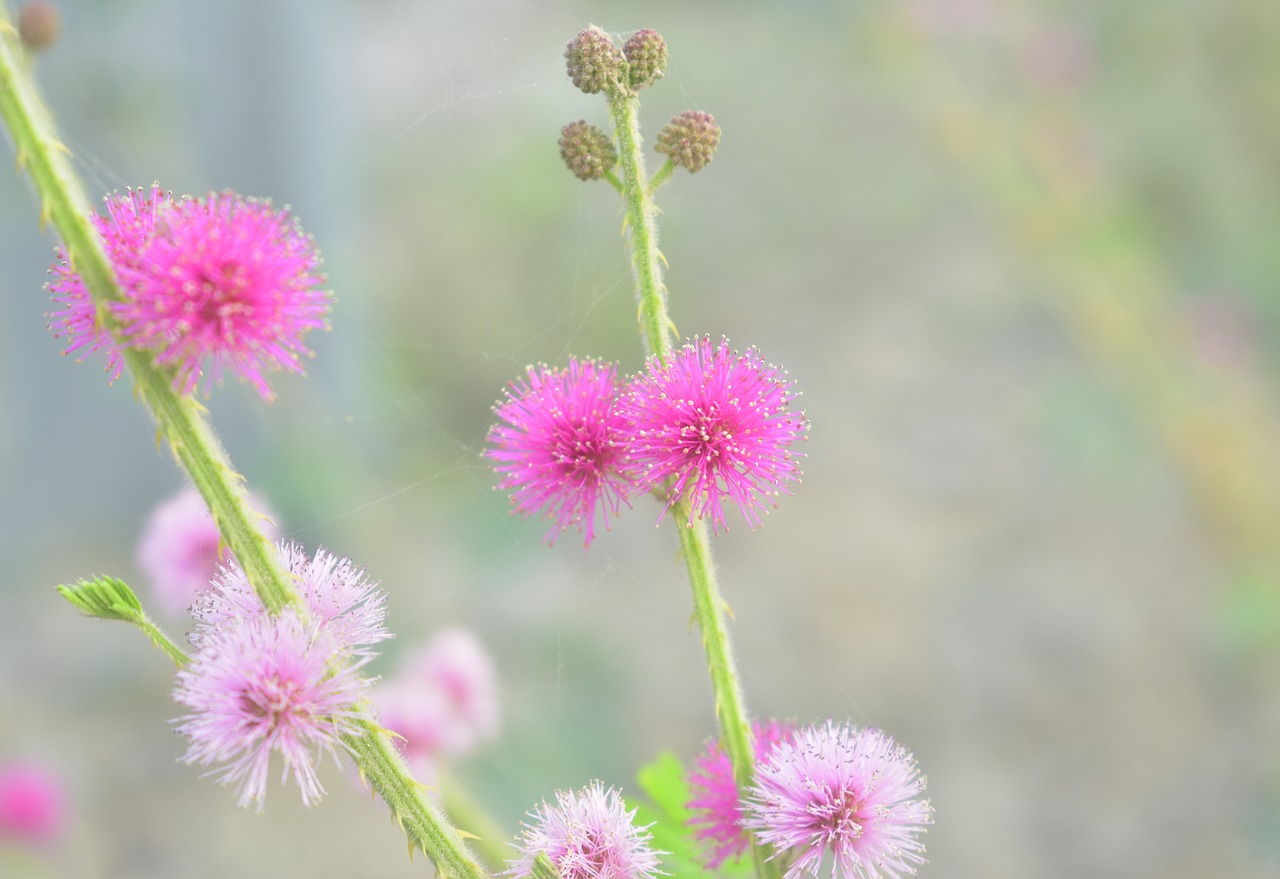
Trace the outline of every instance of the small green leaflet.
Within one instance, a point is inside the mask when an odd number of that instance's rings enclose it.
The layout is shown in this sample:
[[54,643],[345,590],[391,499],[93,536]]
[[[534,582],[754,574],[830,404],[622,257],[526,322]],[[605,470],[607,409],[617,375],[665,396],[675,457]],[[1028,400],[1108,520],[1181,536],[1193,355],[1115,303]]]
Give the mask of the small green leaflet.
[[100,576],[92,580],[80,580],[74,585],[58,585],[56,590],[80,612],[88,616],[131,623],[145,633],[155,645],[164,652],[180,667],[188,663],[188,657],[148,618],[135,594],[123,581],[110,577]]

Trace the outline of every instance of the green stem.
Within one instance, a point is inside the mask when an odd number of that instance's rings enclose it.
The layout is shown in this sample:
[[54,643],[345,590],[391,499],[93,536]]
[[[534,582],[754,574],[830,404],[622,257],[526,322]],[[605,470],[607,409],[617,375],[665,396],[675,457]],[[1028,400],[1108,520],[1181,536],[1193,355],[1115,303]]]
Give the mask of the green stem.
[[654,206],[648,189],[637,114],[638,102],[634,94],[619,94],[611,95],[610,104],[619,150],[618,168],[621,172],[634,279],[639,302],[640,328],[647,354],[665,357],[673,348],[672,325],[666,308],[666,294],[659,262],[661,257],[657,247],[657,232]]
[[367,719],[360,722],[363,734],[345,736],[343,740],[353,753],[366,780],[388,805],[412,846],[420,847],[433,861],[441,875],[457,879],[483,879],[485,874],[462,842],[456,830],[451,827],[427,796],[425,787],[411,776],[400,755],[389,738],[373,721]]
[[[739,791],[744,791],[754,783],[754,758],[752,739],[725,618],[727,607],[719,593],[706,525],[698,518],[690,522],[690,509],[687,502],[681,502],[669,513],[677,527],[693,593],[696,617],[702,633],[723,745],[730,758]],[[668,313],[657,245],[656,212],[652,199],[653,192],[670,176],[672,163],[665,164],[651,180],[646,180],[637,115],[638,103],[634,95],[615,94],[609,99],[617,139],[635,284],[640,307],[640,328],[647,352],[665,359],[673,349],[672,323]],[[781,872],[767,847],[752,842],[752,855],[758,879],[779,879]]]
[[440,768],[437,786],[443,793],[445,810],[454,822],[470,834],[472,846],[481,857],[488,868],[497,872],[505,869],[507,860],[515,852],[507,843],[506,835],[486,809],[467,791],[457,783],[445,769]]
[[[270,542],[257,526],[257,517],[248,504],[242,478],[234,470],[198,401],[175,392],[172,371],[154,366],[150,355],[120,344],[124,362],[135,379],[137,391],[158,422],[158,439],[164,438],[207,502],[226,544],[237,557],[268,611],[274,612],[301,601]],[[61,236],[69,260],[84,281],[97,307],[99,320],[120,343],[120,327],[107,306],[122,297],[109,260],[91,224],[89,202],[54,131],[54,125],[22,63],[22,53],[4,3],[0,0],[0,115],[8,127],[17,153],[17,165],[29,173],[42,204],[41,221],[51,220]],[[483,879],[484,874],[467,853],[459,835],[443,822],[399,757],[386,734],[371,721],[363,721],[363,734],[345,738],[364,774],[387,801],[413,843],[421,846],[441,870],[458,879]]]
[[647,190],[649,197],[653,196],[659,188],[669,180],[676,165],[668,158],[666,162],[653,175],[648,184]]
[[[726,619],[728,607],[719,591],[708,533],[704,520],[696,519],[689,525],[689,506],[683,502],[676,505],[670,512],[678,530],[683,558],[688,571],[694,599],[695,613],[702,636],[712,685],[716,716],[720,726],[722,746],[729,756],[738,790],[744,792],[754,784],[754,748],[740,682],[733,657]],[[781,875],[777,863],[769,859],[771,851],[752,839],[752,854],[757,876],[761,879],[776,879]]]

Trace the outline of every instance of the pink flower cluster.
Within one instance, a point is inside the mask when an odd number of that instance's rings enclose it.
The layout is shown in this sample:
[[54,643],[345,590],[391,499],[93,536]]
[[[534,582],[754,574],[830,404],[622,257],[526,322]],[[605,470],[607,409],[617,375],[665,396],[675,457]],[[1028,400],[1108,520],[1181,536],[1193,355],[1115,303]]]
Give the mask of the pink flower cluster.
[[533,823],[526,825],[519,844],[519,857],[511,861],[505,875],[526,879],[534,874],[534,860],[539,853],[545,855],[557,869],[562,879],[654,879],[658,874],[658,854],[650,846],[650,834],[634,825],[635,810],[628,811],[619,792],[612,788],[606,789],[597,781],[579,791],[557,791],[555,805],[543,802],[533,815]]
[[652,357],[643,373],[619,383],[613,366],[571,357],[567,368],[529,367],[526,381],[516,381],[495,410],[499,421],[490,431],[487,453],[502,479],[498,487],[512,490],[513,509],[525,515],[544,514],[554,523],[546,539],[552,543],[557,532],[576,524],[588,547],[595,536],[598,516],[606,528],[630,497],[659,488],[664,494],[666,511],[683,504],[689,523],[707,516],[715,529],[726,528],[724,500],[737,506],[750,526],[760,525],[760,513],[801,476],[793,446],[809,428],[803,412],[791,410],[797,394],[783,372],[765,363],[756,349],[736,352],[723,339],[717,344],[706,336],[687,344],[664,360]]
[[695,762],[688,779],[694,795],[688,804],[694,836],[708,844],[703,857],[711,869],[746,852],[750,835],[773,848],[774,856],[789,865],[784,879],[817,875],[823,859],[830,853],[834,876],[844,879],[891,879],[915,873],[915,867],[924,862],[924,847],[919,837],[933,818],[929,800],[920,798],[926,785],[911,754],[882,731],[829,722],[824,725],[794,729],[771,722],[755,727],[756,783],[743,797],[738,791],[728,759],[714,743]]
[[178,732],[189,739],[185,762],[217,767],[211,772],[222,784],[235,785],[241,808],[254,803],[262,811],[272,753],[284,761],[284,776],[294,775],[306,805],[314,803],[325,793],[315,769],[321,751],[336,755],[344,736],[356,734],[371,681],[360,673],[375,654],[370,647],[390,636],[383,625],[385,596],[352,562],[321,549],[310,555],[295,543],[278,544],[283,567],[294,577],[305,608],[287,608],[276,616],[265,610],[240,567],[233,562],[223,569],[192,609],[197,625],[189,637],[196,651],[178,674],[173,698],[189,712],[176,721]]
[[93,220],[124,297],[108,306],[117,334],[113,336],[68,253],[60,246],[49,288],[59,309],[50,314],[55,335],[67,337],[66,353],[104,351],[112,381],[121,374],[122,356],[118,343],[152,353],[155,364],[173,368],[175,389],[188,394],[203,384],[205,392],[229,370],[251,384],[266,401],[275,397],[263,374],[279,368],[302,374],[304,359],[312,354],[301,339],[309,330],[326,327],[331,294],[320,288],[325,282],[317,249],[286,211],[276,211],[269,202],[243,198],[231,192],[212,193],[203,198],[176,198],[156,186],[106,198],[106,217],[95,213]]
[[449,628],[437,632],[421,646],[404,656],[397,670],[379,686],[376,695],[383,725],[397,734],[402,752],[420,779],[429,781],[434,775],[435,764],[441,758],[462,756],[497,735],[500,720],[497,675],[491,658],[479,640],[465,628]]

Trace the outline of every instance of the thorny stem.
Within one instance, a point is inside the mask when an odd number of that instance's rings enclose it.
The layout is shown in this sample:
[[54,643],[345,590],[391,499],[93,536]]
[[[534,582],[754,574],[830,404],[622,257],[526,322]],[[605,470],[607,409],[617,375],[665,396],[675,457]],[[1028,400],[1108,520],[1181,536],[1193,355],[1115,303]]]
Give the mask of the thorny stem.
[[[219,528],[223,540],[239,560],[266,608],[274,613],[301,601],[270,542],[257,525],[257,515],[249,508],[242,478],[233,468],[199,402],[174,390],[173,370],[155,366],[149,354],[120,343],[122,357],[136,384],[136,392],[157,420],[157,437],[167,441],[174,455],[203,496]],[[67,159],[68,151],[57,139],[51,118],[27,73],[23,52],[4,3],[0,0],[0,113],[10,132],[19,168],[27,170],[41,203],[41,225],[50,220],[62,238],[70,262],[84,281],[96,305],[98,321],[121,343],[121,329],[107,305],[123,298],[109,260],[89,220],[92,211],[81,184]],[[444,873],[455,879],[484,879],[485,875],[468,853],[458,833],[445,822],[407,770],[386,733],[370,720],[363,720],[362,734],[344,738],[365,776],[386,801],[409,838],[411,846],[419,845]]]
[[[681,501],[672,511],[693,593],[695,613],[703,638],[723,746],[729,755],[738,789],[744,792],[754,781],[754,756],[749,725],[726,622],[727,607],[718,589],[709,538],[704,521],[691,519],[688,501]],[[658,248],[653,193],[671,175],[671,162],[666,163],[651,179],[646,179],[637,114],[638,102],[633,94],[618,92],[610,95],[610,106],[617,138],[633,272],[640,312],[640,329],[648,355],[665,359],[673,350],[673,325],[668,314]],[[781,871],[768,848],[752,840],[752,856],[759,879],[779,879]]]

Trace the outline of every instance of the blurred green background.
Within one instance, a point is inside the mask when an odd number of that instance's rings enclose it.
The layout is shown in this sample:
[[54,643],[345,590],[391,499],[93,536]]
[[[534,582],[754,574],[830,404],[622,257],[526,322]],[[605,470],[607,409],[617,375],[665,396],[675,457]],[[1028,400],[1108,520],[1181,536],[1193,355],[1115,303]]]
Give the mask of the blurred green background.
[[[563,44],[588,21],[618,33],[654,26],[672,47],[667,78],[641,96],[648,138],[682,108],[712,111],[725,131],[717,161],[698,176],[679,174],[659,194],[673,316],[682,334],[723,334],[789,369],[813,423],[803,482],[757,532],[736,524],[716,547],[751,710],[806,722],[833,716],[882,727],[916,751],[937,813],[922,877],[1262,877],[1280,874],[1280,406],[1280,87],[1280,7],[1270,0],[1039,3],[987,0],[762,3],[394,2],[66,0],[61,41],[35,63],[39,80],[93,195],[156,181],[180,194],[228,188],[290,204],[321,245],[338,303],[307,379],[279,378],[274,406],[234,383],[207,401],[233,459],[296,539],[358,558],[390,593],[393,657],[443,625],[469,625],[494,651],[505,691],[503,740],[455,770],[511,830],[536,800],[594,777],[631,789],[634,768],[665,748],[688,759],[714,730],[708,688],[674,536],[642,502],[584,555],[572,533],[546,549],[542,523],[512,519],[480,455],[494,400],[527,363],[594,354],[637,369],[641,356],[616,194],[573,179],[557,157],[558,127],[579,118],[606,125],[605,102],[576,92],[563,75]],[[55,769],[68,790],[72,820],[60,846],[43,854],[53,875],[82,877],[413,876],[431,867],[408,862],[395,824],[343,770],[327,767],[328,800],[308,812],[292,790],[272,788],[265,817],[235,810],[233,797],[181,763],[166,660],[130,630],[75,618],[51,587],[99,571],[138,582],[133,549],[149,510],[182,484],[124,379],[108,390],[99,363],[70,361],[44,328],[52,245],[24,179],[3,172],[0,194],[0,759],[36,758]]]

